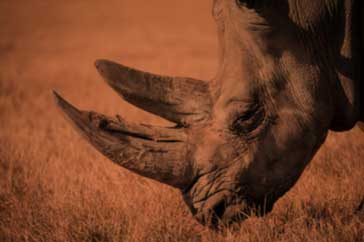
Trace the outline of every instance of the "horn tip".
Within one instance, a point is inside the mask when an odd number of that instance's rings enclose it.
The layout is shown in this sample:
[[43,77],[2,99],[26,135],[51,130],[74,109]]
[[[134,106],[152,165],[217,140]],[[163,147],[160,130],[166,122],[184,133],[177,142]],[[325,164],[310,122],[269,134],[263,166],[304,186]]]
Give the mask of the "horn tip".
[[103,59],[98,59],[96,60],[95,60],[94,64],[97,69],[98,69],[100,65],[101,65],[106,61]]
[[63,102],[65,101],[57,91],[53,89],[52,92],[53,96],[55,100],[58,105]]
[[57,91],[53,90],[52,91],[53,94],[58,107],[59,107],[64,111],[67,113],[74,112],[78,112],[80,111],[76,108],[62,97]]
[[116,63],[112,61],[105,59],[98,59],[96,60],[95,60],[94,64],[96,68],[96,69],[100,71],[101,70],[105,67],[109,65],[113,65],[113,64],[115,65]]

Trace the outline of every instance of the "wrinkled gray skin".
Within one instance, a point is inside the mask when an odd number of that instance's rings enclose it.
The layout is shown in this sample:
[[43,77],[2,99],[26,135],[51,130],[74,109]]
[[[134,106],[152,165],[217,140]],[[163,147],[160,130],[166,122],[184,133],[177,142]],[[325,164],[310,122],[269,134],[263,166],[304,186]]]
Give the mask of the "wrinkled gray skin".
[[102,76],[125,100],[138,107],[176,123],[176,127],[156,127],[126,123],[121,117],[111,118],[94,112],[80,111],[55,93],[59,105],[80,131],[99,151],[118,164],[134,172],[180,189],[187,204],[198,221],[216,228],[219,222],[228,223],[241,220],[253,209],[262,215],[272,209],[274,202],[293,186],[326,137],[328,130],[341,131],[351,129],[360,119],[359,49],[361,36],[360,1],[348,0],[261,0],[251,1],[215,0],[213,4],[213,15],[217,22],[220,47],[220,67],[215,78],[209,82],[186,78],[165,77],[139,71],[105,60],[96,61],[96,66]]

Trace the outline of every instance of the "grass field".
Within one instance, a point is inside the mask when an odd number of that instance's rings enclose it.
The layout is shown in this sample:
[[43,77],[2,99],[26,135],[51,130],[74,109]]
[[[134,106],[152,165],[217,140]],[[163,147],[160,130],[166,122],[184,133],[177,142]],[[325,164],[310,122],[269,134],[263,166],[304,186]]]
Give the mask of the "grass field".
[[168,1],[164,0],[146,1],[139,0],[85,1],[43,1],[39,0],[19,1],[1,0],[0,5],[0,241],[129,241],[294,241],[318,241],[359,242],[364,240],[364,212],[355,212],[364,195],[364,134],[357,128],[345,133],[330,133],[326,142],[292,190],[279,200],[272,213],[263,218],[250,218],[237,229],[228,229],[218,235],[197,224],[184,204],[178,191],[161,184],[139,177],[113,164],[97,152],[80,137],[65,120],[55,106],[50,90],[55,89],[79,107],[96,110],[111,115],[120,114],[130,121],[157,124],[167,124],[163,120],[141,111],[122,101],[99,77],[92,63],[96,58],[106,58],[156,73],[175,75],[185,75],[206,79],[213,77],[217,66],[217,43],[214,23],[210,16],[211,0]]

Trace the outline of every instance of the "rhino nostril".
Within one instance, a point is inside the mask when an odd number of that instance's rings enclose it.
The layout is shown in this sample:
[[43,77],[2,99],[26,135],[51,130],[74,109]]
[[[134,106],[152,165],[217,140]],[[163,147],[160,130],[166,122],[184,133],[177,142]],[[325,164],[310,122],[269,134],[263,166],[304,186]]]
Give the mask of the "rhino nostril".
[[218,225],[225,212],[226,208],[226,201],[224,200],[218,203],[212,208],[210,220],[211,225],[216,226]]
[[216,215],[216,216],[221,217],[224,213],[226,208],[226,204],[225,200],[224,200],[220,202],[213,207],[213,210]]

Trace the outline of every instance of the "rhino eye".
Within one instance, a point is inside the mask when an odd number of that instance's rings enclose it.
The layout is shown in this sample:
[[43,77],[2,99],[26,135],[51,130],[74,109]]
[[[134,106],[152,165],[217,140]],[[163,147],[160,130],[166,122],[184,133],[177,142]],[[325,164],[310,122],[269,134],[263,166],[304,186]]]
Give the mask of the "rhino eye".
[[240,7],[244,6],[248,8],[254,8],[255,6],[255,2],[257,1],[253,0],[236,0],[237,5]]
[[236,134],[239,135],[248,136],[254,131],[258,129],[263,122],[265,117],[265,112],[261,105],[257,104],[252,106],[249,110],[235,118],[231,126],[231,130]]

